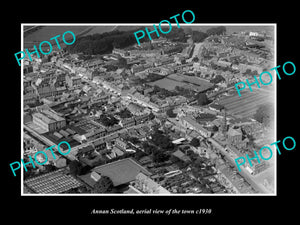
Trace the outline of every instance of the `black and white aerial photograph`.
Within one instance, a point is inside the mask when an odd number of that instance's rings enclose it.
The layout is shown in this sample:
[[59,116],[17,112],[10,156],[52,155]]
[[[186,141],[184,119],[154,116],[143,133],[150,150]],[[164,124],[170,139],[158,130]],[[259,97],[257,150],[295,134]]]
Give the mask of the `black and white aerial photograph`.
[[[16,56],[16,66],[20,65],[22,76],[21,98],[22,102],[22,163],[11,165],[12,176],[22,177],[21,192],[24,196],[39,195],[87,195],[136,195],[194,195],[200,196],[276,195],[276,152],[270,144],[276,142],[276,81],[276,72],[272,70],[276,65],[276,23],[258,24],[219,24],[184,23],[160,24],[156,23],[142,24],[39,24],[22,23],[22,49]],[[264,146],[272,148],[273,153]]]
[[261,2],[198,1],[165,3],[116,1],[112,2],[42,2],[26,1],[4,9],[9,13],[3,14],[2,89],[2,144],[3,185],[7,190],[3,192],[4,216],[11,220],[18,217],[24,221],[33,219],[40,223],[48,220],[54,223],[67,224],[115,222],[119,223],[148,222],[163,223],[163,218],[170,224],[175,221],[217,224],[245,221],[256,221],[260,224],[284,217],[292,221],[298,214],[298,208],[289,204],[297,201],[297,176],[299,169],[299,158],[296,144],[299,120],[297,71],[299,52],[297,29],[298,14],[296,5],[288,2],[265,5]]

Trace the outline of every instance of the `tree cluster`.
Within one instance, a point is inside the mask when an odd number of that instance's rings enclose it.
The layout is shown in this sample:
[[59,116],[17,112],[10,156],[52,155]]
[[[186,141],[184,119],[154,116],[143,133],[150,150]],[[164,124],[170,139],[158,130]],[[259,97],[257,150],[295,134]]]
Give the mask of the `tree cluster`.
[[166,151],[173,150],[174,146],[170,138],[165,134],[161,131],[157,129],[155,129],[153,133],[151,135],[151,142],[143,142],[142,146],[144,150],[147,155],[151,155],[154,162],[159,163],[163,162],[169,159],[170,155]]
[[75,160],[74,160],[70,162],[68,166],[69,166],[70,174],[72,174],[74,176],[86,174],[91,168],[88,166],[83,166],[79,161]]
[[167,97],[174,96],[177,94],[173,92],[163,88],[158,87],[160,86],[155,85],[153,88],[153,91],[149,94],[153,95],[157,95],[160,99],[165,99]]
[[153,154],[153,161],[157,163],[160,163],[165,161],[169,159],[171,157],[163,151],[159,149],[158,149],[154,151]]
[[226,33],[226,27],[222,26],[217,26],[219,27],[215,27],[209,28],[206,32],[198,31],[194,31],[189,29],[188,31],[185,31],[189,34],[191,34],[193,42],[200,43],[198,42],[203,42],[208,36],[215,35],[220,35]]
[[156,81],[164,78],[164,76],[157,74],[153,73],[149,73],[146,78],[143,79],[143,80],[145,83],[154,82]]
[[147,142],[143,142],[142,145],[143,148],[145,153],[149,155],[151,155],[156,149],[157,151],[157,147],[155,145],[151,144],[146,141]]
[[99,119],[102,124],[107,127],[112,126],[116,124],[118,124],[119,121],[114,117],[110,115],[103,114],[101,115],[100,115]]
[[216,27],[213,27],[207,30],[206,33],[208,36],[215,35],[221,35],[226,33],[226,27],[224,26],[220,26]]
[[137,144],[141,143],[140,139],[134,136],[128,136],[124,138],[125,140],[132,143],[133,144]]
[[126,118],[130,118],[134,115],[126,108],[122,110],[118,113],[117,113],[122,119]]
[[166,111],[167,116],[171,118],[175,118],[177,115],[177,114],[173,112],[173,109],[175,108],[171,108],[167,110]]
[[107,69],[105,70],[108,72],[112,71],[116,71],[118,68],[118,66],[116,65],[111,64],[107,64],[107,65],[102,66]]
[[128,69],[129,67],[127,63],[127,59],[122,57],[119,57],[118,60],[117,64],[118,68],[124,68]]
[[254,117],[254,119],[266,126],[270,126],[274,118],[274,109],[272,104],[265,104],[260,106],[259,106],[256,112],[253,117]]
[[[192,60],[192,62],[199,62],[199,59],[196,55]],[[191,75],[190,74],[192,73],[184,73],[185,75],[188,74],[190,77]]]
[[208,49],[204,47],[203,46],[201,53],[200,52],[201,56],[202,58],[203,56],[203,59],[209,60],[210,59],[214,56],[211,55],[214,55],[214,52],[213,52]]
[[212,69],[216,70],[220,70],[225,72],[226,71],[232,72],[233,73],[237,71],[235,70],[229,66],[226,66],[226,67],[218,65],[212,62],[211,61],[210,65]]
[[139,160],[143,157],[148,156],[146,153],[140,150],[136,150],[136,152],[134,156],[135,159],[138,160]]
[[136,43],[136,40],[133,34],[133,33],[138,30],[123,31],[115,30],[114,31],[102,33],[102,34],[97,33],[97,34],[90,35],[79,37],[74,44],[70,45],[66,47],[66,50],[71,53],[77,53],[81,52],[87,55],[91,55],[102,54],[110,53],[113,49],[114,48],[124,48]]
[[94,192],[97,193],[111,193],[113,189],[113,183],[109,177],[105,176],[101,176],[101,177],[94,185]]
[[210,103],[209,99],[208,99],[206,94],[204,93],[198,93],[196,96],[197,103],[202,106],[204,105],[208,105],[206,104]]
[[184,27],[182,28],[187,35],[192,35],[193,31],[191,27]]
[[226,81],[224,77],[220,75],[216,75],[216,77],[210,80],[210,82],[215,84],[219,83],[223,81]]
[[216,119],[217,118],[216,115],[208,113],[200,113],[196,119],[198,122],[205,121],[212,121]]
[[204,32],[200,31],[192,31],[192,40],[197,43],[199,42],[203,42],[204,41],[207,36],[208,38],[208,34]]
[[194,146],[195,147],[199,147],[200,146],[200,142],[198,138],[193,138],[190,143],[190,145]]
[[152,135],[151,136],[151,141],[157,146],[165,150],[169,150],[173,149],[174,146],[169,136],[165,134],[161,131],[157,129],[156,129]]
[[[77,53],[81,52],[87,55],[106,54],[111,52],[114,48],[125,48],[137,43],[134,33],[139,30],[144,30],[145,27],[141,27],[139,28],[127,31],[122,31],[116,30],[99,34],[100,33],[79,37],[75,43],[66,47],[66,50],[71,53]],[[183,29],[178,28],[175,26],[173,26],[171,31],[167,34],[160,33],[160,36],[167,38],[168,40],[182,42],[186,42],[186,37]],[[147,42],[150,40],[146,37],[140,40],[140,42]],[[159,38],[155,35],[151,35],[152,39],[156,39]],[[149,31],[154,30],[150,26]],[[164,29],[162,30],[168,30],[168,28]]]
[[[172,30],[167,34],[164,34],[160,33],[161,36],[166,38],[171,41],[186,42],[187,38],[183,29],[181,28],[176,27],[178,26],[172,26]],[[166,31],[165,32],[169,30],[169,27],[164,28],[163,26],[162,29],[162,30]]]
[[[152,144],[147,143],[149,142],[144,142],[143,145],[142,144],[144,150],[147,155],[151,155],[154,162],[159,163],[163,162],[169,159],[170,156],[162,149]],[[139,158],[142,158],[140,157],[144,156],[141,152]]]
[[245,76],[249,75],[252,76],[257,76],[258,74],[259,73],[255,70],[252,71],[251,69],[246,69],[246,71],[242,74]]

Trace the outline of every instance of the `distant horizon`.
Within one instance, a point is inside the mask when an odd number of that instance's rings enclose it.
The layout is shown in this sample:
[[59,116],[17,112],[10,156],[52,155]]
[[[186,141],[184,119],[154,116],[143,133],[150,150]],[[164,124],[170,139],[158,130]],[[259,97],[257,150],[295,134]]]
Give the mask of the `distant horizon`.
[[[62,34],[66,31],[71,31],[78,37],[84,37],[90,35],[97,34],[101,34],[106,32],[110,32],[114,30],[124,31],[128,31],[136,29],[145,26],[150,28],[152,24],[146,23],[136,24],[138,23],[126,24],[99,24],[95,25],[83,24],[84,25],[76,24],[68,24],[64,25],[60,24],[41,24],[37,23],[37,26],[43,26],[43,27],[26,35],[23,40],[24,42],[24,48],[30,48],[34,45],[34,41],[38,43],[49,39],[59,34]],[[230,35],[235,32],[237,33],[243,31],[266,31],[274,36],[274,25],[270,24],[269,26],[265,24],[261,25],[229,25],[224,22],[224,25],[220,24],[213,25],[207,24],[180,24],[182,29],[189,27],[195,31],[200,31],[205,32],[209,29],[213,27],[224,26],[226,27],[226,34]],[[34,25],[27,25],[23,24],[23,31],[30,27]],[[177,27],[176,23],[171,26]],[[22,37],[25,33],[23,32]]]
[[[135,23],[129,24],[99,24],[95,25],[91,24],[82,24],[84,25],[76,24],[66,24],[65,26],[60,24],[41,24],[37,23],[37,26],[44,26],[44,27],[32,33],[27,35],[24,39],[27,41],[43,41],[63,32],[67,30],[70,30],[76,34],[76,35],[80,33],[84,30],[89,26],[91,29],[81,36],[85,36],[94,34],[99,33],[99,34],[111,31],[116,29],[122,31],[128,31],[132,29],[137,28],[141,26],[150,26],[150,23],[143,23],[139,24]],[[181,24],[182,29],[189,27],[193,30],[198,30],[204,32],[208,29],[213,27],[224,26],[226,27],[226,34],[231,34],[235,32],[246,31],[261,31],[274,32],[274,24],[267,25],[265,24],[261,25],[257,24],[253,25],[229,25],[224,22],[224,25],[220,24],[213,25],[209,24]],[[32,25],[25,25],[24,23],[23,31],[28,27],[32,27]],[[176,27],[176,23],[171,25]],[[103,29],[98,29],[101,27]]]

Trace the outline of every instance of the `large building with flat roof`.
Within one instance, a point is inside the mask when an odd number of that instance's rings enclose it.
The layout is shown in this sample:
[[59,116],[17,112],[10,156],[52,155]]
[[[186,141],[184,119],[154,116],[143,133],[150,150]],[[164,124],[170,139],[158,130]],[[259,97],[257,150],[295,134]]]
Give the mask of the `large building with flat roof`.
[[114,162],[99,166],[94,168],[93,171],[102,176],[106,176],[110,178],[112,181],[114,186],[117,186],[131,182],[136,180],[136,176],[141,172],[147,176],[150,176],[151,174],[148,170],[130,158],[124,158],[126,159],[119,160]]
[[49,110],[43,110],[43,111],[35,113],[32,115],[33,119],[33,123],[48,131],[54,131],[62,128],[66,126],[66,120],[62,117],[58,115],[54,112]]

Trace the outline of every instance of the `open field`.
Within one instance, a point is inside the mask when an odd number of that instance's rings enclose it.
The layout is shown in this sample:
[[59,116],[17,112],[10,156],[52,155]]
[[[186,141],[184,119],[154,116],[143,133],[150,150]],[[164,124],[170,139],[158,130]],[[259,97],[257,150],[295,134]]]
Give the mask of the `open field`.
[[148,84],[154,86],[156,85],[160,87],[171,91],[175,89],[176,85],[181,87],[199,92],[203,92],[211,88],[214,85],[209,82],[203,79],[196,77],[192,77],[180,74],[181,75],[174,74],[172,74],[162,79],[150,83]]
[[49,41],[49,39],[55,36],[60,35],[67,31],[71,31],[76,35],[89,27],[90,26],[45,26],[40,29],[30,34],[28,34],[24,40],[26,41],[24,42],[41,42],[46,40]]
[[196,85],[201,86],[201,85],[208,88],[214,85],[209,82],[210,81],[197,77],[193,76],[189,76],[182,74],[172,74],[168,75],[168,78],[174,80],[178,80],[176,81],[191,83]]
[[[270,25],[271,26],[259,26],[251,25],[247,26],[243,25],[244,26],[235,25],[229,26],[231,25],[225,25],[227,34],[231,34],[235,32],[237,33],[243,31],[256,31],[261,32],[263,31],[273,33],[274,29],[274,26]],[[206,25],[208,26],[192,24],[194,25],[190,26],[192,29],[193,30],[198,30],[204,32],[213,27],[221,26],[225,26],[221,24],[219,24],[214,26]],[[186,25],[181,26],[184,27],[186,27]]]
[[268,103],[272,103],[275,104],[275,100],[274,95],[273,95],[269,92],[259,91],[261,90],[256,89],[255,91],[251,92],[250,91],[244,92],[242,96],[237,95],[225,97],[219,100],[218,103],[226,107],[227,111],[227,113],[237,117],[240,118],[244,118],[253,116],[260,105]]
[[[107,32],[114,30],[126,31],[138,28],[137,26],[124,26],[106,25],[92,26],[88,25],[76,26],[54,26],[46,25],[35,31],[29,34],[25,37],[25,42],[41,42],[49,39],[59,34],[61,35],[66,31],[71,31],[75,34],[76,38],[81,32],[85,31],[88,31],[80,36],[85,36],[94,34],[99,33],[99,34]],[[24,30],[25,30],[30,28],[34,26],[24,26]]]
[[176,86],[180,86],[181,87],[185,85],[184,83],[177,81],[166,78],[165,78],[158,80],[154,82],[148,83],[149,85],[154,86],[155,86],[155,85],[170,91],[173,91],[174,90]]
[[[108,32],[113,30],[116,26],[91,26],[85,25],[87,26],[44,26],[39,29],[28,34],[26,36],[24,39],[24,47],[27,48],[31,48],[34,44],[38,44],[43,41],[47,40],[48,41],[53,37],[58,35],[62,35],[57,39],[61,41],[61,37],[64,32],[68,31],[72,31],[75,35],[77,39],[81,36],[91,35],[91,34]],[[60,46],[65,46],[62,42]],[[53,40],[52,45],[56,44]],[[24,29],[25,29],[29,28],[25,26]]]

